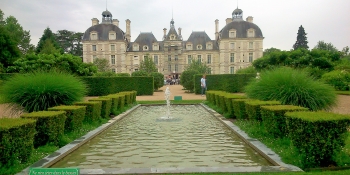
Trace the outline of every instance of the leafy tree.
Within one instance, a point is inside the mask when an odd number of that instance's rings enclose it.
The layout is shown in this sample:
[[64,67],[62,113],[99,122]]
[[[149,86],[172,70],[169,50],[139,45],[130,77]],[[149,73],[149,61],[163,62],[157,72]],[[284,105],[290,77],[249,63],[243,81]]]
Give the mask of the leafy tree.
[[189,65],[184,69],[187,70],[193,70],[197,71],[201,74],[209,74],[210,72],[209,73],[209,68],[206,64],[201,62],[201,60],[197,59],[196,60],[192,60]]
[[193,76],[197,74],[209,74],[209,68],[206,64],[201,62],[202,61],[198,59],[196,60],[192,60],[188,66],[186,67],[181,76],[181,80],[180,82],[183,87],[191,92],[195,91],[194,90],[194,80]]
[[11,66],[16,59],[20,56],[20,51],[17,46],[15,41],[11,38],[11,34],[2,26],[0,26],[0,63],[5,67]]
[[157,68],[155,64],[149,56],[148,54],[147,54],[144,59],[144,60],[140,62],[140,71],[143,71],[149,74],[153,72],[158,72]]
[[131,76],[147,76],[150,75],[146,72],[142,70],[140,70],[138,71],[132,72]]
[[276,48],[270,47],[272,48],[265,49],[263,52],[263,56],[267,56],[265,55],[269,54],[273,52],[278,52],[282,50]]
[[96,58],[93,63],[97,68],[98,72],[111,72],[111,67],[109,63],[109,60],[101,58]]
[[43,48],[45,44],[45,41],[48,39],[50,39],[53,45],[56,49],[60,51],[60,53],[63,53],[63,51],[58,44],[55,36],[52,32],[50,28],[48,26],[44,31],[44,32],[38,43],[36,50],[36,53],[40,53]]
[[73,55],[82,57],[82,39],[83,33],[78,32],[76,33],[72,31],[64,30],[58,30],[56,34],[55,35],[57,39],[57,41],[60,47],[63,49],[64,53],[68,53],[73,54]]
[[44,45],[41,51],[40,50],[40,54],[55,54],[60,52],[60,51],[56,49],[52,43],[53,42],[49,39],[46,39],[44,43]]
[[349,56],[350,54],[349,50],[349,46],[347,46],[343,48],[341,52],[343,57]]
[[0,8],[0,25],[4,25],[5,24],[4,19],[4,14],[2,10]]
[[337,52],[338,51],[336,47],[332,45],[334,44],[330,43],[327,43],[323,41],[318,41],[317,45],[314,47],[314,49],[325,50],[333,52]]
[[295,44],[293,46],[294,50],[296,50],[300,48],[303,48],[308,49],[309,47],[308,48],[308,43],[305,31],[302,25],[301,25],[298,30],[297,36],[297,40]]

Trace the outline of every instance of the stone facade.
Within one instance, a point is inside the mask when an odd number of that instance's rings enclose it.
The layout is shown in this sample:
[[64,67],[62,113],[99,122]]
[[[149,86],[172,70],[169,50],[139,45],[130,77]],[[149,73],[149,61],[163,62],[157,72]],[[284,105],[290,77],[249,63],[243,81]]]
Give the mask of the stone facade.
[[108,11],[102,12],[102,24],[95,18],[92,19],[92,25],[85,33],[83,37],[83,62],[93,62],[94,58],[103,58],[109,60],[113,72],[120,73],[131,73],[138,70],[141,61],[146,57],[151,57],[159,71],[165,75],[174,74],[181,74],[187,65],[194,59],[199,59],[210,67],[211,74],[230,74],[234,73],[239,69],[250,66],[253,61],[261,57],[263,53],[263,40],[264,38],[260,29],[257,25],[253,23],[253,17],[249,16],[246,20],[243,20],[243,11],[237,8],[232,12],[232,18],[227,18],[225,26],[219,31],[219,20],[215,20],[215,39],[213,40],[203,31],[192,32],[190,36],[187,40],[183,40],[181,33],[182,28],[175,29],[174,21],[171,19],[169,32],[166,28],[163,29],[164,33],[162,41],[158,41],[152,33],[140,33],[133,43],[131,41],[130,28],[131,22],[128,18],[126,21],[126,33],[119,28],[119,21],[116,19],[112,19],[112,14]]

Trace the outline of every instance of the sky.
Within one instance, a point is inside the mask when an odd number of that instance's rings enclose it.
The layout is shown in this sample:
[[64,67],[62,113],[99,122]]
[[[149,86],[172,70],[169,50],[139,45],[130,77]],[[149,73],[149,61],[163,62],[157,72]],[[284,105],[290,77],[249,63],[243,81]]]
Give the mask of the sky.
[[6,17],[11,15],[15,17],[23,28],[30,31],[32,44],[36,45],[42,35],[44,30],[48,27],[55,33],[59,30],[67,30],[77,32],[85,32],[92,24],[91,19],[96,18],[102,21],[102,12],[107,9],[112,13],[114,19],[118,19],[120,28],[125,32],[126,28],[125,20],[129,19],[131,22],[131,41],[134,41],[141,32],[152,32],[158,41],[162,40],[164,28],[170,29],[170,22],[173,17],[176,29],[181,27],[183,39],[187,40],[192,31],[205,31],[212,40],[215,39],[215,20],[219,19],[219,31],[225,26],[227,18],[232,18],[232,11],[238,7],[243,10],[243,19],[249,16],[254,17],[253,22],[260,27],[264,37],[264,49],[273,47],[283,50],[290,50],[295,42],[297,35],[298,29],[302,24],[307,34],[308,43],[309,48],[313,48],[319,40],[328,43],[332,43],[339,51],[346,46],[350,46],[350,0],[175,0],[171,1],[167,0],[53,0],[0,0],[0,8]]

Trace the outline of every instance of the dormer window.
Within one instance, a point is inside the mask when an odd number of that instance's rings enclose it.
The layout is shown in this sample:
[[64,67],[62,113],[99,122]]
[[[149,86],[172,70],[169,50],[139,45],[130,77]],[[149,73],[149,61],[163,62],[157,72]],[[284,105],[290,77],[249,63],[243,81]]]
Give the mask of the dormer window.
[[98,38],[98,36],[96,32],[92,32],[91,34],[90,32],[90,39],[93,40],[97,40]]
[[187,44],[186,47],[187,50],[192,50],[192,44]]
[[134,44],[133,47],[133,51],[139,51],[139,45],[138,44]]
[[247,36],[250,37],[255,37],[255,33],[254,29],[249,29],[247,32]]
[[146,45],[144,45],[143,48],[144,51],[148,51],[148,46]]
[[153,44],[153,49],[154,51],[159,50],[159,45],[157,44]]
[[176,38],[176,36],[172,34],[171,36],[170,34],[170,40],[175,40]]
[[200,50],[202,50],[202,45],[197,45],[197,49]]
[[235,29],[231,29],[229,32],[229,38],[236,38],[236,30]]
[[212,43],[207,43],[206,45],[206,49],[209,50],[213,49]]
[[112,32],[109,32],[109,40],[115,40],[116,38],[116,33],[114,31],[110,31]]

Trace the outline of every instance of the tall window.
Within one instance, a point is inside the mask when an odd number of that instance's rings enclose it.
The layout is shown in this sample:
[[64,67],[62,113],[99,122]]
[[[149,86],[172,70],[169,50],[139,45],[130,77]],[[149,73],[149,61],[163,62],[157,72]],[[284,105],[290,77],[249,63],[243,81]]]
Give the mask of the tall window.
[[115,51],[115,45],[111,45],[111,51]]
[[115,55],[111,55],[111,64],[114,65],[115,65]]
[[189,65],[192,61],[192,56],[190,55],[188,55],[188,63]]
[[207,64],[211,64],[211,55],[207,55]]
[[230,53],[230,62],[233,63],[234,61],[234,53]]
[[116,71],[117,70],[113,68],[113,69],[110,70],[115,73]]
[[253,62],[253,53],[249,53],[249,62]]
[[158,64],[158,55],[154,55],[154,62],[157,66]]
[[175,71],[178,72],[178,64],[175,64]]
[[249,42],[249,49],[253,49],[253,42]]
[[235,49],[235,43],[230,43],[230,49]]
[[201,55],[197,55],[197,58],[201,63],[202,61]]
[[171,61],[171,55],[168,55],[168,61]]
[[95,62],[96,58],[97,60],[97,55],[93,55],[92,58],[92,62]]
[[96,45],[92,45],[92,51],[96,51],[97,50],[97,46]]
[[234,67],[230,67],[230,74],[234,74]]
[[178,61],[178,55],[175,55],[175,61]]
[[171,64],[168,64],[168,71],[171,72]]

